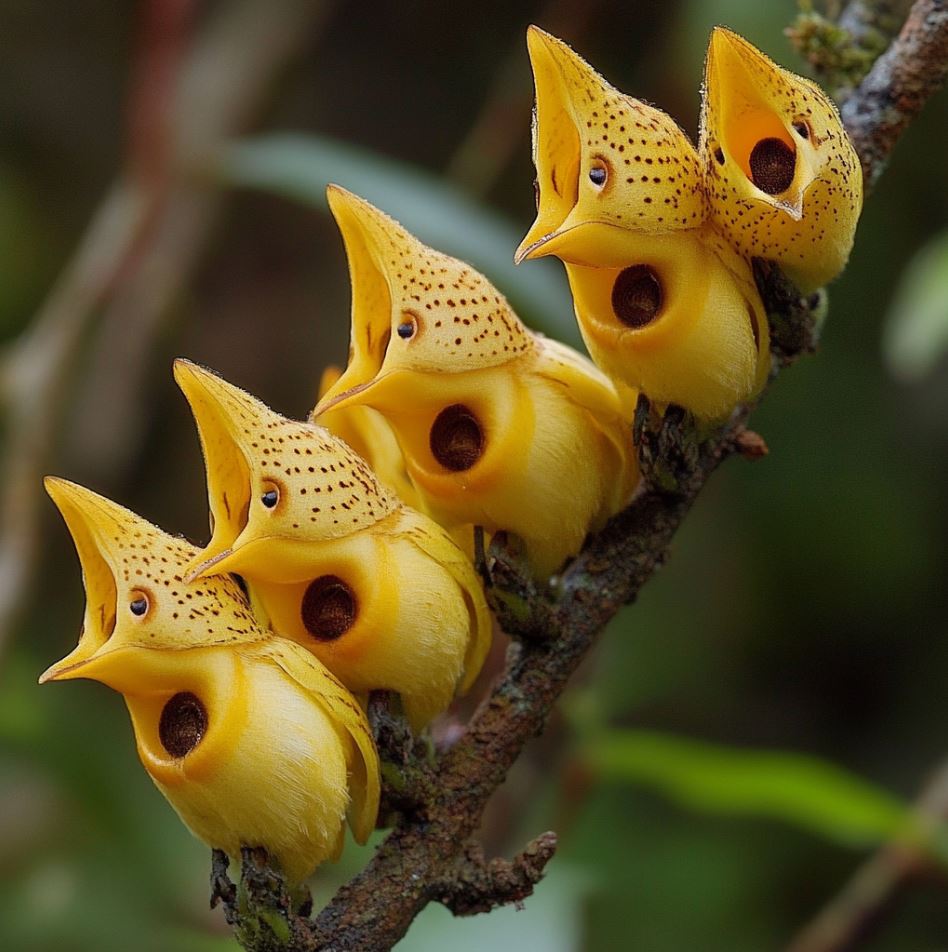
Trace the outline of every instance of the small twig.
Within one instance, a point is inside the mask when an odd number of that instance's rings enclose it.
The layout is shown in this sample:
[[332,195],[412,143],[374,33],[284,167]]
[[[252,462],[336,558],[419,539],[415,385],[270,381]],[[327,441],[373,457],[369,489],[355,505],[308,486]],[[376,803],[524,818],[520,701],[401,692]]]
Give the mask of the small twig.
[[464,850],[447,881],[436,886],[432,892],[433,899],[446,906],[455,916],[465,916],[489,912],[499,906],[513,903],[519,905],[530,895],[543,876],[545,868],[556,852],[557,838],[554,832],[546,832],[530,842],[513,860],[496,859],[486,860],[482,847],[475,841],[470,842]]
[[[909,884],[932,870],[932,856],[923,846],[907,842],[893,842],[883,846],[858,869],[840,891],[800,932],[787,948],[787,952],[849,952],[872,933],[882,922],[886,914],[894,907]],[[948,764],[944,764],[937,772],[919,798],[916,809],[923,832],[929,832],[948,821]]]

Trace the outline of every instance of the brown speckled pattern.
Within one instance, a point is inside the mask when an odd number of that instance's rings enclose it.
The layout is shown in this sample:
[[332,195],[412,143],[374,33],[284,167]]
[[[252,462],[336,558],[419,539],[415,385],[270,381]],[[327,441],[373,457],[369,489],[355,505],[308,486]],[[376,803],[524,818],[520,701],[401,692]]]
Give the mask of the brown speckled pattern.
[[[251,472],[252,483],[250,505],[260,509],[259,495],[265,483],[272,482],[279,488],[280,500],[272,514],[288,522],[287,528],[300,531],[300,538],[321,539],[337,538],[378,522],[400,507],[399,500],[381,485],[365,461],[346,444],[318,425],[291,421],[271,410],[260,401],[208,371],[190,365],[185,370],[201,387],[201,399],[214,402],[223,416],[231,440],[215,439],[199,407],[195,406],[195,415],[201,428],[209,468],[219,464],[223,453],[241,453]],[[186,394],[195,385],[182,380]]]
[[[562,82],[558,104],[570,113],[578,135],[581,152],[578,197],[587,218],[643,230],[662,231],[700,226],[706,215],[700,163],[693,144],[670,116],[650,105],[619,92],[563,42],[532,27],[540,42],[531,41],[531,47],[552,61],[550,68],[559,70]],[[538,109],[534,148],[538,169],[541,149],[546,148],[544,122],[548,109],[538,77]],[[601,190],[589,181],[590,168],[604,162],[609,174]],[[545,188],[557,189],[560,183],[540,175],[541,202]]]
[[[713,33],[708,55],[700,148],[712,214],[716,226],[745,257],[755,256],[779,262],[806,291],[835,277],[848,258],[862,202],[861,166],[832,100],[812,82],[782,69],[736,34],[719,28]],[[759,123],[776,122],[776,127],[796,149],[798,167],[793,183],[784,195],[770,196],[753,185],[741,163],[747,158],[730,147],[736,139],[738,152],[748,151],[739,124],[743,113],[753,114]],[[800,195],[802,216],[797,220],[790,211]]]
[[[502,364],[534,349],[532,337],[513,312],[504,296],[481,274],[463,262],[424,245],[397,222],[367,202],[335,186],[330,191],[330,202],[348,247],[353,247],[352,238],[357,234],[371,250],[374,266],[388,285],[391,310],[387,355],[400,365],[419,371],[449,371]],[[371,352],[380,322],[377,314],[362,314],[359,305],[360,287],[353,287],[353,343]],[[399,337],[398,326],[404,323],[413,323],[414,333],[408,338]]]
[[[153,647],[201,647],[259,640],[266,637],[253,616],[248,600],[238,584],[229,576],[214,576],[186,585],[187,568],[200,551],[182,538],[173,537],[130,511],[91,491],[72,484],[64,483],[66,502],[60,503],[71,527],[77,518],[84,522],[114,577],[117,597],[115,639],[123,644],[136,643]],[[134,617],[128,605],[141,592],[148,598],[148,612],[141,618]],[[112,606],[100,606],[106,616]]]

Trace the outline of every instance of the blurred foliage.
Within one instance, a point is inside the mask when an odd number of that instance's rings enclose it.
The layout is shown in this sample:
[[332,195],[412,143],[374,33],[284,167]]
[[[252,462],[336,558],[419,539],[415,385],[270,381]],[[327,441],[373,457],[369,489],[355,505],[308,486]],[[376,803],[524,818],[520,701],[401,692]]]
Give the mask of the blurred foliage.
[[776,819],[812,831],[844,845],[868,846],[894,839],[915,839],[921,835],[909,806],[884,791],[824,761],[803,755],[776,751],[741,750],[650,731],[630,730],[607,732],[590,742],[584,754],[604,781],[634,783],[653,788],[686,807],[707,812]]
[[255,187],[308,203],[327,213],[326,183],[336,183],[371,201],[432,247],[470,263],[483,272],[510,298],[512,304],[536,329],[580,347],[578,329],[571,312],[568,285],[564,275],[553,261],[542,261],[540,268],[516,268],[510,249],[519,243],[520,230],[515,223],[488,209],[437,176],[354,147],[315,136],[279,135],[235,145],[224,157],[218,170],[222,180],[228,184]]
[[[779,947],[844,881],[859,858],[834,842],[844,831],[893,824],[948,749],[948,710],[941,701],[948,661],[946,564],[948,457],[948,375],[944,358],[944,278],[937,280],[934,247],[948,220],[948,169],[936,144],[948,139],[948,100],[943,92],[908,133],[866,210],[849,270],[833,287],[821,354],[784,374],[753,419],[772,455],[754,466],[732,461],[707,488],[679,537],[670,564],[617,619],[577,678],[615,740],[653,740],[618,765],[635,783],[600,777],[588,768],[598,736],[560,714],[520,762],[492,805],[483,830],[489,849],[511,854],[541,829],[556,828],[563,844],[547,879],[523,910],[456,922],[440,908],[427,909],[402,945],[407,950],[486,948],[739,952]],[[377,5],[371,10],[338,0],[323,32],[277,86],[266,123],[221,162],[229,179],[255,188],[228,190],[225,218],[153,347],[141,453],[124,469],[90,457],[64,437],[54,469],[79,480],[107,471],[93,486],[198,541],[206,537],[203,471],[190,417],[170,381],[170,357],[186,353],[297,416],[310,407],[322,366],[345,358],[349,288],[340,240],[327,216],[314,212],[330,179],[362,192],[432,244],[471,260],[489,274],[535,326],[575,336],[563,276],[550,261],[511,268],[512,250],[534,216],[529,136],[530,79],[522,31],[533,20],[565,36],[618,86],[664,107],[694,134],[703,50],[712,24],[726,22],[787,66],[795,62],[781,31],[794,18],[795,4],[710,0],[645,3],[516,3]],[[38,672],[72,645],[81,615],[81,582],[66,534],[50,512],[36,591],[0,673],[0,948],[14,952],[234,949],[219,912],[206,909],[208,858],[140,770],[121,698],[92,683],[36,688]],[[0,338],[9,339],[29,322],[121,162],[135,4],[59,5],[0,0],[0,113]],[[747,799],[748,783],[733,784],[740,755],[681,746],[673,737],[716,737],[722,745],[803,751],[841,769],[804,766],[779,792],[765,787],[767,812],[817,824],[830,838],[802,835],[794,825],[680,811],[642,785],[643,777],[694,800],[725,788]],[[488,144],[515,135],[512,157],[485,195],[472,196],[442,174],[480,114],[499,62],[514,55],[513,87],[489,124]],[[948,935],[948,910],[939,887],[917,889],[866,949],[877,952],[939,947]],[[322,869],[313,884],[319,902],[366,861],[372,848],[348,849],[340,866]],[[892,796],[877,796],[849,775],[874,778]]]
[[920,250],[909,263],[899,282],[893,302],[889,310],[883,346],[887,361],[892,373],[905,381],[917,380],[929,374],[943,361],[948,350],[948,230],[940,234]]

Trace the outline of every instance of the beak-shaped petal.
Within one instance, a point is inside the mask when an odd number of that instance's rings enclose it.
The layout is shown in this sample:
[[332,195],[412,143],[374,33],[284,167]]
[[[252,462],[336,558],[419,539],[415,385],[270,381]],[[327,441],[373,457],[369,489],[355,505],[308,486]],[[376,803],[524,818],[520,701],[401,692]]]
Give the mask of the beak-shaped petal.
[[98,681],[124,694],[136,687],[146,687],[140,679],[128,680],[123,662],[138,649],[126,647],[115,648],[104,646],[86,658],[78,659],[76,650],[46,670],[39,679],[40,685],[52,681],[64,681],[82,678]]
[[75,678],[84,676],[81,670],[95,652],[89,646],[80,644],[75,649],[59,661],[49,666],[40,677],[38,683],[43,684],[53,681],[69,680]]
[[758,257],[778,262],[803,291],[810,291],[841,271],[849,254],[862,201],[861,167],[833,102],[815,83],[781,68],[743,38],[721,26],[712,32],[706,63],[700,143],[711,213],[719,230],[745,258]]
[[538,217],[515,254],[516,262],[554,252],[546,245],[550,237],[586,223],[612,224],[635,231],[658,233],[699,226],[706,215],[699,160],[692,144],[670,116],[615,89],[563,42],[532,26],[528,31],[528,46],[536,84],[536,112],[533,131],[534,159],[537,171]]

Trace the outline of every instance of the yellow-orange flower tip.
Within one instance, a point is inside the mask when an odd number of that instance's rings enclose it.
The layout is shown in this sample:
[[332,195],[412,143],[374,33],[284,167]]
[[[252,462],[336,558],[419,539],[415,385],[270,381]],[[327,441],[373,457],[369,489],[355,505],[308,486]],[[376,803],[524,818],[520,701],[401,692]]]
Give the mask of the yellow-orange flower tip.
[[582,223],[599,222],[650,234],[698,227],[707,216],[700,163],[692,142],[667,114],[616,90],[566,44],[532,25],[526,37],[535,80],[536,108],[533,129],[533,156],[537,174],[537,218],[514,255],[517,262],[551,253],[547,246],[550,239]]
[[423,509],[466,544],[475,525],[491,533],[503,529],[524,538],[537,576],[549,575],[580,549],[584,537],[627,502],[638,477],[622,400],[609,380],[585,358],[528,330],[494,286],[469,265],[429,248],[373,206],[341,189],[330,189],[330,203],[347,247],[353,288],[351,359],[346,371],[325,394],[315,412],[360,405],[382,412],[395,433]]
[[[192,409],[205,460],[208,494],[213,525],[212,540],[188,567],[192,577],[225,571],[238,571],[237,549],[249,557],[248,545],[275,535],[301,541],[339,538],[387,517],[401,505],[392,493],[384,489],[361,456],[323,427],[288,420],[239,388],[190,361],[176,360],[174,375]],[[281,565],[273,568],[274,573],[290,570]]]
[[277,637],[262,643],[172,650],[138,646],[103,647],[67,675],[97,679],[123,694],[130,713],[140,759],[149,775],[192,833],[207,844],[238,858],[242,846],[263,846],[279,864],[292,885],[304,880],[323,861],[337,858],[342,849],[346,812],[357,840],[363,843],[374,827],[379,801],[379,766],[374,744],[364,713],[336,679],[300,646]]
[[202,645],[220,645],[253,642],[266,638],[239,583],[229,576],[214,577],[197,586],[188,586],[185,577],[188,565],[199,551],[185,540],[171,536],[125,508],[77,484],[55,477],[47,477],[44,486],[63,516],[79,555],[86,595],[86,606],[78,647],[43,673],[42,682],[70,678],[73,671],[106,644],[111,648],[134,644],[177,649]]
[[706,63],[699,149],[705,173],[711,214],[718,228],[742,255],[776,261],[803,292],[810,292],[835,277],[844,268],[852,246],[863,198],[862,168],[834,103],[818,85],[777,65],[746,40],[721,26],[712,31]]

